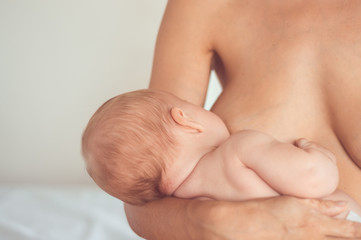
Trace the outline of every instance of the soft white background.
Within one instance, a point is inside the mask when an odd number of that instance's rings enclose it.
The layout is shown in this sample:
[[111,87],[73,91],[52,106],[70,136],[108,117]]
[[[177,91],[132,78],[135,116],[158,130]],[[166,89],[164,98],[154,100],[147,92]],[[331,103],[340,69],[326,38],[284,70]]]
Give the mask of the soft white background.
[[[150,75],[155,42],[158,29],[167,0],[101,0],[0,0],[0,183],[44,183],[48,184],[87,183],[91,182],[85,171],[80,152],[80,140],[82,132],[89,118],[99,105],[112,96],[129,91],[147,87]],[[206,104],[208,109],[220,90],[213,75],[211,90]]]

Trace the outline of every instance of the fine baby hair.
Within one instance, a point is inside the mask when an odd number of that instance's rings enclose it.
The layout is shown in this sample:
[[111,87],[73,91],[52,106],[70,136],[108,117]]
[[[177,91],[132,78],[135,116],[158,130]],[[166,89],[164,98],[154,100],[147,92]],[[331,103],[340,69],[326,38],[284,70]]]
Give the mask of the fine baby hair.
[[174,124],[169,113],[171,107],[162,93],[152,90],[140,90],[119,95],[105,102],[94,114],[91,118],[83,134],[82,141],[82,151],[86,164],[88,173],[99,186],[108,193],[116,197],[125,202],[133,204],[142,204],[165,196],[162,184],[162,179],[167,163],[173,160],[176,142],[171,125]]

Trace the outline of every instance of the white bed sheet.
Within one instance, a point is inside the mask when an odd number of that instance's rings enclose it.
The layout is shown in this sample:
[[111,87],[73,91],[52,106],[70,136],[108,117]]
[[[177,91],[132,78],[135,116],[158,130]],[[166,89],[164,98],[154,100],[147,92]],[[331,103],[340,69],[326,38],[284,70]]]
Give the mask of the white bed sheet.
[[132,232],[127,222],[124,211],[122,202],[108,195],[96,187],[89,186],[0,186],[0,240],[119,240],[137,240],[142,239]]

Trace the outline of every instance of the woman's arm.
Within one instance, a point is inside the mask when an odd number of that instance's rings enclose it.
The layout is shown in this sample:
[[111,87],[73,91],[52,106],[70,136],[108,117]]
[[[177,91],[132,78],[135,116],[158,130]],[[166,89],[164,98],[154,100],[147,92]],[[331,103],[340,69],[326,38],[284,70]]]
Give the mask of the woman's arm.
[[236,240],[242,239],[246,240],[303,239],[322,239],[327,240],[336,239],[361,239],[361,224],[345,220],[331,218],[346,210],[346,204],[323,200],[299,199],[284,196],[276,198],[260,199],[238,203],[239,202],[187,200],[168,198],[152,202],[142,206],[132,206],[125,203],[125,208],[129,224],[136,233],[146,239],[151,240]]
[[149,87],[167,91],[185,100],[197,105],[202,106],[205,100],[209,79],[213,54],[211,40],[211,35],[212,31],[210,21],[211,16],[206,14],[210,4],[206,1],[198,0],[191,1],[187,0],[169,0],[159,31],[156,45],[151,79]]
[[[133,206],[125,203],[125,209],[128,221],[134,232],[146,239],[168,239],[201,239],[198,229],[195,229],[197,224],[190,223],[189,209],[193,201],[171,198],[167,198],[155,201],[154,201],[141,206]],[[203,212],[202,216],[208,214]]]
[[[212,16],[210,15],[211,1],[197,0],[169,0],[167,5],[159,31],[156,44],[154,56],[152,73],[149,88],[164,90],[173,94],[176,96],[199,106],[203,106],[207,91],[211,68],[213,53],[211,41],[212,27],[210,23]],[[201,230],[200,223],[195,222],[190,215],[193,211],[188,210],[198,204],[190,200],[183,200],[172,198],[167,198],[161,200],[152,202],[140,207],[125,205],[128,219],[134,231],[140,235],[150,239],[202,239]],[[196,207],[199,217],[206,217],[210,210],[201,202],[201,208]]]

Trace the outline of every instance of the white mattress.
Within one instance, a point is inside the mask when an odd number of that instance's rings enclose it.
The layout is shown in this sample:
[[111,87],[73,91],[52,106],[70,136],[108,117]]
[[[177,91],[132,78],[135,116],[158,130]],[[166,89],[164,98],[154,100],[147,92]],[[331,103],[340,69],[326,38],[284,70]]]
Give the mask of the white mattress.
[[5,240],[95,240],[120,240],[124,239],[135,240],[142,239],[133,233],[128,224],[125,215],[122,202],[108,195],[96,187],[38,186],[0,186],[0,239]]

